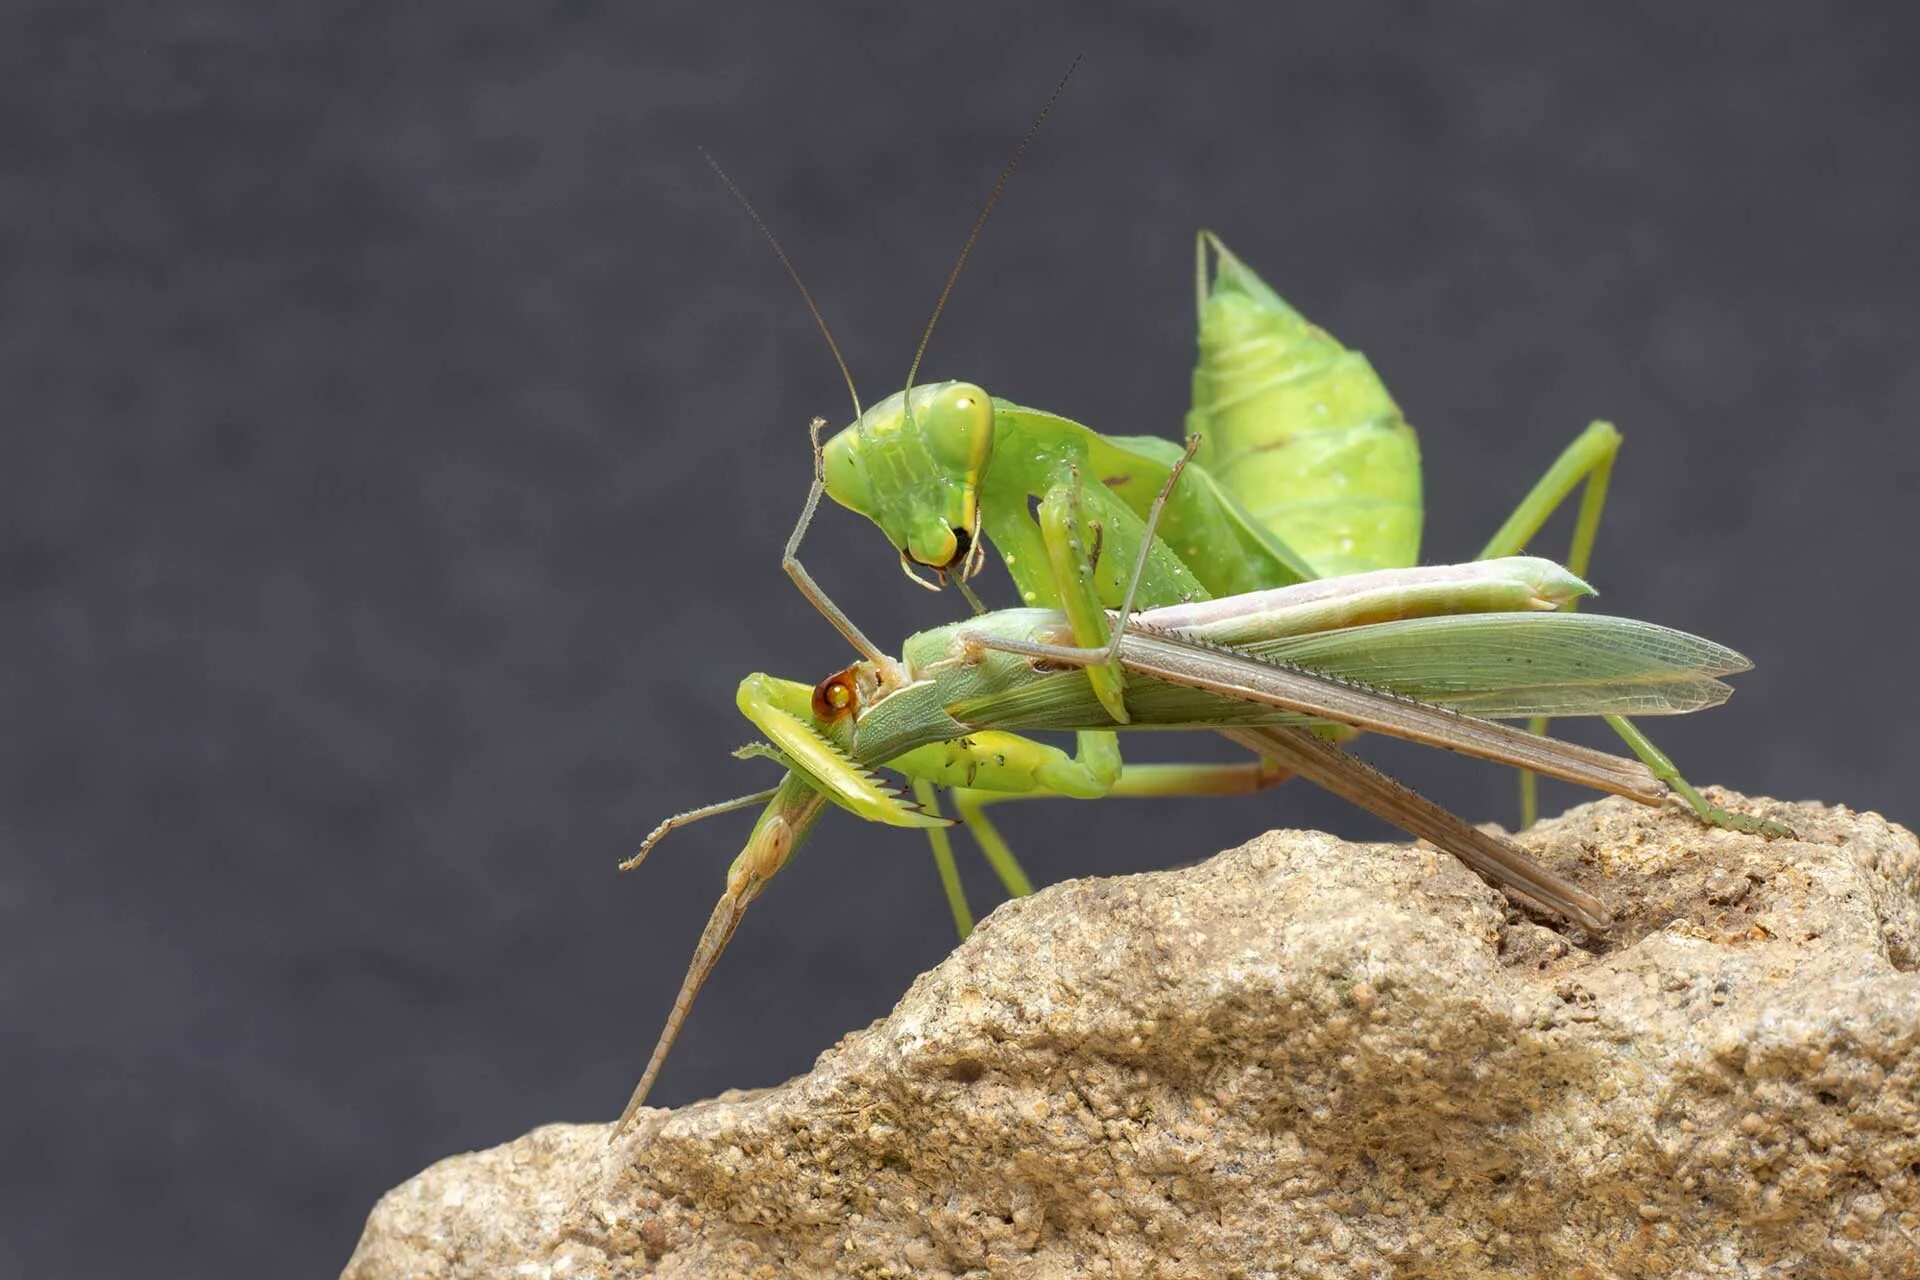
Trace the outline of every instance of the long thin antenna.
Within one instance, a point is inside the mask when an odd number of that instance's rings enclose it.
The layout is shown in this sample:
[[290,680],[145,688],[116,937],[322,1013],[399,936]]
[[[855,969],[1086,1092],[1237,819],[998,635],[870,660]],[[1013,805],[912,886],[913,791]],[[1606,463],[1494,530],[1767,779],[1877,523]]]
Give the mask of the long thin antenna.
[[844,379],[854,406],[854,417],[856,421],[863,415],[861,403],[851,372],[817,304],[786,253],[762,216],[709,152],[701,146],[700,153],[727,189],[743,208],[766,240],[798,290],[824,338]]
[[[810,427],[813,463],[813,481],[802,512],[783,552],[782,566],[806,598],[836,627],[864,658],[880,667],[883,672],[898,673],[898,666],[872,643],[818,585],[797,558],[797,551],[825,490],[824,462],[819,435],[826,421],[815,417]],[[854,420],[857,424],[864,414],[853,376],[817,304],[781,245],[762,216],[709,152],[700,147],[700,154],[756,225],[793,282],[826,341],[845,382],[854,407]]]
[[912,361],[906,381],[903,407],[910,413],[910,395],[917,372],[934,330],[959,276],[984,225],[1018,165],[1084,56],[1080,54],[1075,57],[1032,122],[1003,170],[975,222],[940,294]]

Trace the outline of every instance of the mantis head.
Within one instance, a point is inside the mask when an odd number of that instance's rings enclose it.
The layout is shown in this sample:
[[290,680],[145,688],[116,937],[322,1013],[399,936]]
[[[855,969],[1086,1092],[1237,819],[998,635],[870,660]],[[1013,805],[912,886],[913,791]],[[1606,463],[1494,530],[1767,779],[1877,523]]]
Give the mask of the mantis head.
[[934,570],[943,583],[949,570],[963,581],[979,568],[985,551],[980,538],[979,488],[991,455],[995,425],[993,403],[982,388],[962,381],[921,386],[878,402],[824,445],[825,487],[832,499],[874,521],[898,550],[910,577],[916,564]]

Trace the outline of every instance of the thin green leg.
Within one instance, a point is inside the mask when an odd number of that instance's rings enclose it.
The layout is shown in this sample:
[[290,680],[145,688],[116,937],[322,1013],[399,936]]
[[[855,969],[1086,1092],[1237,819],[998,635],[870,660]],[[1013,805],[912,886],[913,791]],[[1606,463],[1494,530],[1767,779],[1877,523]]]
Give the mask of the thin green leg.
[[[1038,505],[1037,516],[1076,646],[1105,649],[1109,642],[1107,616],[1094,579],[1094,554],[1090,547],[1091,527],[1086,517],[1078,468],[1069,464],[1061,468]],[[1098,699],[1117,724],[1130,720],[1124,704],[1124,674],[1117,660],[1103,666],[1088,668],[1086,674]]]
[[1033,884],[1009,846],[994,825],[982,810],[983,797],[996,794],[962,790],[954,795],[955,807],[961,823],[967,828],[1010,896],[1023,897],[1033,892]]
[[1680,775],[1670,758],[1657,748],[1632,722],[1621,716],[1611,715],[1602,717],[1651,771],[1684,799],[1703,822],[1713,826],[1775,838],[1793,836],[1793,830],[1784,824],[1733,811],[1711,803]]
[[1577,485],[1585,480],[1586,486],[1566,567],[1576,574],[1583,574],[1590,557],[1613,463],[1621,443],[1620,433],[1608,422],[1594,422],[1568,446],[1530,490],[1476,558],[1485,559],[1520,554]]
[[[961,940],[965,940],[973,929],[974,921],[959,875],[949,836],[945,828],[927,828],[926,833],[931,845],[938,874]],[[941,813],[933,784],[917,779],[912,783],[916,801],[928,812],[936,815]]]
[[[1480,560],[1519,553],[1583,479],[1585,483],[1565,564],[1570,571],[1584,578],[1587,574],[1621,436],[1610,423],[1596,421],[1570,444],[1529,492],[1481,552]],[[1790,828],[1711,804],[1679,773],[1674,763],[1625,717],[1613,715],[1602,717],[1637,756],[1692,807],[1699,819],[1709,825],[1770,836],[1791,835]],[[1538,817],[1538,778],[1530,772],[1520,773],[1521,828],[1531,827]],[[1550,722],[1543,716],[1529,722],[1530,731],[1544,735]],[[1578,602],[1565,606],[1571,612]]]

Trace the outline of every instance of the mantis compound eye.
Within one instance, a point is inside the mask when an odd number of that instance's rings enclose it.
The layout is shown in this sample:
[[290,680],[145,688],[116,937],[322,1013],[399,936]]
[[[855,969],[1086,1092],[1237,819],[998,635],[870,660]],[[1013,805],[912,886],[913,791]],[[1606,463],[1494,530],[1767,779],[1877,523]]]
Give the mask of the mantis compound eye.
[[811,699],[811,708],[816,718],[824,722],[832,722],[855,713],[859,699],[854,677],[854,668],[849,668],[824,679],[814,687]]

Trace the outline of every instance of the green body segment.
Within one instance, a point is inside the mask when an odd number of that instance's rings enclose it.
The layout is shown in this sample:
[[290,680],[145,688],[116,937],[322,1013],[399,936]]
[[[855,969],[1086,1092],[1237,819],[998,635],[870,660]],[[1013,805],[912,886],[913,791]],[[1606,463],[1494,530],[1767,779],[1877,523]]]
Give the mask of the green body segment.
[[1204,282],[1208,246],[1217,254],[1212,286],[1200,300],[1199,347],[1187,432],[1204,437],[1195,459],[1226,493],[1326,577],[1415,564],[1418,559],[1423,518],[1419,450],[1415,434],[1368,361],[1299,314],[1209,233],[1202,233],[1199,269]]
[[[1045,500],[1064,491],[1077,474],[1089,518],[1102,524],[1103,542],[1094,569],[1101,603],[1111,608],[1120,605],[1144,528],[1143,518],[1183,452],[1179,444],[1159,437],[1108,437],[1060,416],[995,399],[996,444],[993,465],[981,476],[981,522],[988,539],[999,547],[1025,604],[1059,607],[1046,596],[1053,587],[1030,554],[1043,548],[1030,540],[1042,530],[1027,513],[1029,499]],[[1210,596],[1227,596],[1304,581],[1317,575],[1308,560],[1264,528],[1251,512],[1199,467],[1190,467],[1167,498],[1137,602],[1147,607]],[[1184,573],[1170,572],[1159,559],[1163,548],[1172,551]]]

